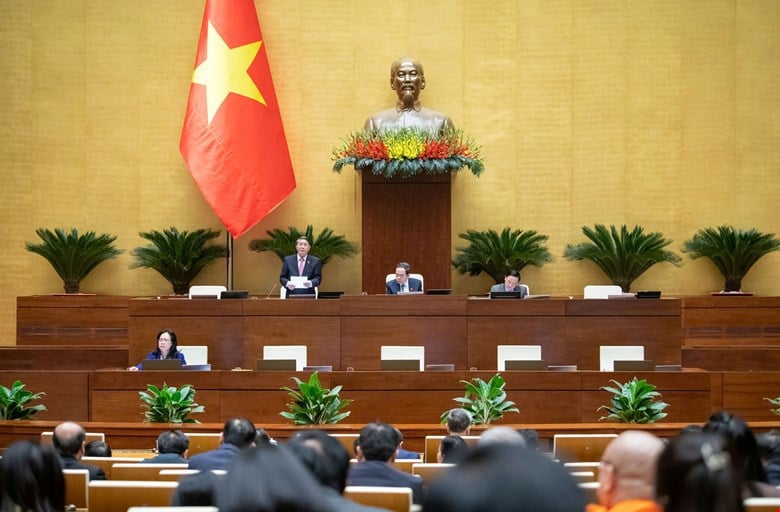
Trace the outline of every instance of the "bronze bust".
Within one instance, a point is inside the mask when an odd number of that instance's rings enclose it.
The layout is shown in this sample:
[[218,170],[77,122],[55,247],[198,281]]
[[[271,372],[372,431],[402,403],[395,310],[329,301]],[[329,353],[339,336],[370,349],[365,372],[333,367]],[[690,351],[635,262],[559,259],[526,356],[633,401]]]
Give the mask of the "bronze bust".
[[390,86],[396,92],[398,99],[395,108],[384,110],[374,114],[367,119],[364,125],[365,129],[384,131],[405,128],[419,128],[434,133],[440,133],[447,129],[454,128],[452,121],[444,114],[422,107],[419,100],[420,91],[426,86],[422,64],[411,58],[402,58],[397,60],[391,65]]

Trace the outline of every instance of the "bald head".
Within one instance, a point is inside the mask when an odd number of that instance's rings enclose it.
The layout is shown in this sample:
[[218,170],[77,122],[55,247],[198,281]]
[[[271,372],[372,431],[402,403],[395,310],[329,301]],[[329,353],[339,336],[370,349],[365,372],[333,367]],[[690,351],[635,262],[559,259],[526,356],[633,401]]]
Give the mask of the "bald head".
[[74,422],[64,422],[56,426],[53,433],[53,445],[62,456],[73,456],[79,458],[83,455],[84,444],[86,436],[84,429],[78,424]]
[[610,508],[620,501],[632,499],[653,499],[656,468],[657,460],[664,447],[663,442],[654,435],[641,431],[625,431],[609,444],[601,458],[602,466],[599,473],[600,486],[598,492],[599,501],[601,505]]

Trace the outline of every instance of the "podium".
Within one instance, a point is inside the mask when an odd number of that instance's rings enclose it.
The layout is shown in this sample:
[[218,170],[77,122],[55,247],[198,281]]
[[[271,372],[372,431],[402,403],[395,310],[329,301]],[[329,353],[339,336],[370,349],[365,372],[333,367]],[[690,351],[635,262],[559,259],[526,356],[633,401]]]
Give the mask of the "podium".
[[404,260],[412,265],[412,272],[424,274],[426,289],[451,288],[451,174],[423,174],[404,178],[398,177],[388,178],[363,171],[362,177],[362,290],[370,294],[385,293],[385,275],[393,272],[397,263]]

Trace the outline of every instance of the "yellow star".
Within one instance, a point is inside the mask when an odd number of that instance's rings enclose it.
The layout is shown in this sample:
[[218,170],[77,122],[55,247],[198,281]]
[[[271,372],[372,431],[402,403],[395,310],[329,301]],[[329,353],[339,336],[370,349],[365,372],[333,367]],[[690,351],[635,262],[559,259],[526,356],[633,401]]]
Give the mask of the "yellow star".
[[213,26],[209,21],[207,40],[207,58],[194,70],[192,82],[206,86],[206,92],[208,119],[210,123],[219,108],[230,92],[244,96],[267,105],[257,86],[247,72],[260,49],[262,41],[258,41],[230,49]]

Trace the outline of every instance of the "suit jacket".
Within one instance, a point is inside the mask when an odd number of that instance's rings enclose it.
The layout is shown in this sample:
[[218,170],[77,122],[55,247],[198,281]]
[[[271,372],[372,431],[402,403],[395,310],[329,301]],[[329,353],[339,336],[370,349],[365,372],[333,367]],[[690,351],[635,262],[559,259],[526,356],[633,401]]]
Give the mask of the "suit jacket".
[[187,464],[190,462],[188,460],[183,458],[181,455],[174,453],[163,453],[151,458],[142,460],[141,463],[166,464]]
[[[408,292],[418,292],[422,291],[422,282],[418,279],[409,277],[407,281]],[[386,294],[398,294],[400,290],[400,284],[396,280],[392,280],[386,284]]]
[[81,463],[75,456],[67,456],[61,455],[60,458],[62,463],[63,469],[87,469],[89,472],[89,480],[107,480],[106,476],[103,470],[99,467]]
[[[156,354],[156,351],[152,351],[147,354],[146,360],[152,360],[159,359]],[[187,365],[184,354],[181,352],[177,352],[176,356],[182,363],[182,365]],[[139,370],[142,370],[142,361],[136,365]]]
[[284,257],[280,277],[280,284],[285,288],[291,276],[297,276],[302,275],[308,277],[308,280],[312,282],[312,287],[308,289],[301,288],[297,288],[293,290],[287,290],[289,294],[309,293],[314,294],[314,287],[320,286],[321,280],[321,260],[315,256],[307,255],[303,274],[299,274],[298,263],[298,253]]
[[226,470],[231,461],[241,450],[234,444],[224,443],[216,449],[194,455],[189,460],[188,469],[196,469],[202,471],[208,471],[216,469]]
[[506,290],[503,283],[499,283],[491,287],[490,292],[500,292],[509,291],[522,292],[522,297],[527,296],[526,288],[518,285],[512,290]]
[[348,474],[347,485],[356,486],[408,487],[412,489],[413,493],[413,503],[417,504],[421,504],[424,498],[422,480],[420,477],[405,473],[396,469],[387,462],[372,460],[362,461],[351,467]]

